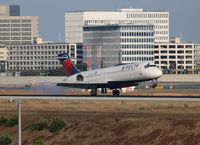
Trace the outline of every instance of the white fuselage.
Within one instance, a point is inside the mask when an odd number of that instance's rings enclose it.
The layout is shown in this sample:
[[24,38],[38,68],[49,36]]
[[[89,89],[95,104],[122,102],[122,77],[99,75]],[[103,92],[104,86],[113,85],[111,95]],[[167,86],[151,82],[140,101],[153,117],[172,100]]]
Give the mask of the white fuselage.
[[[64,83],[80,83],[78,84],[85,83],[83,84],[89,83],[87,84],[94,83],[101,83],[125,81],[133,81],[138,82],[148,80],[156,79],[162,76],[162,71],[155,66],[151,66],[151,65],[147,67],[147,64],[149,63],[140,62],[142,63],[134,63],[123,65],[106,68],[88,71],[78,73],[69,77],[64,80]],[[83,78],[81,80],[77,77],[80,76]]]

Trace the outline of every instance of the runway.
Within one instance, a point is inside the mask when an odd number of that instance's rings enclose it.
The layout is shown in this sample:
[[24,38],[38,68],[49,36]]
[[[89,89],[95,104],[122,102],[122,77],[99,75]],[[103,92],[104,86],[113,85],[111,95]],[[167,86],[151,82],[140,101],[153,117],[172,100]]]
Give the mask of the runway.
[[27,100],[89,100],[93,101],[92,100],[96,101],[100,100],[114,101],[200,101],[200,97],[198,96],[188,96],[190,97],[184,96],[172,96],[168,97],[164,96],[143,96],[139,97],[135,96],[120,96],[116,97],[110,96],[93,96],[95,97],[88,96],[84,96],[78,95],[80,96],[62,95],[0,95],[0,99],[8,99]]

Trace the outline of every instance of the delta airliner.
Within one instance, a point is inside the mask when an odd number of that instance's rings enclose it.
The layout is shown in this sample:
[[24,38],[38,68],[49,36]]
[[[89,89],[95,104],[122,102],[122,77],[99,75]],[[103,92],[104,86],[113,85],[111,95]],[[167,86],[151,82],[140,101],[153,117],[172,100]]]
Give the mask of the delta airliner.
[[126,87],[132,86],[136,86],[141,82],[157,79],[162,76],[162,72],[156,65],[152,65],[148,62],[136,62],[129,64],[122,65],[105,68],[87,71],[81,72],[78,70],[71,60],[68,54],[69,53],[63,53],[58,55],[58,58],[63,66],[66,73],[67,77],[62,83],[59,83],[56,85],[61,86],[73,87],[78,88],[91,89],[90,94],[92,96],[96,96],[97,94],[97,89],[101,87],[102,93],[107,93],[107,88],[112,89],[113,91],[113,96],[119,96],[120,92],[119,89]]

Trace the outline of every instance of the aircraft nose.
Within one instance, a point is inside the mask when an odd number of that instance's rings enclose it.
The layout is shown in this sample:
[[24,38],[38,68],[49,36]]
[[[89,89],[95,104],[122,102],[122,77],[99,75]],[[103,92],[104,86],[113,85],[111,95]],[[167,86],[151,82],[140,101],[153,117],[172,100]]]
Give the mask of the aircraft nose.
[[163,75],[162,71],[158,68],[156,69],[154,69],[153,72],[153,77],[155,78],[159,78]]
[[157,75],[159,76],[157,77],[161,77],[163,74],[162,70],[158,69]]
[[157,67],[153,67],[153,68],[144,69],[143,73],[146,74],[144,75],[151,79],[155,79],[159,78],[163,75],[162,71],[158,68]]

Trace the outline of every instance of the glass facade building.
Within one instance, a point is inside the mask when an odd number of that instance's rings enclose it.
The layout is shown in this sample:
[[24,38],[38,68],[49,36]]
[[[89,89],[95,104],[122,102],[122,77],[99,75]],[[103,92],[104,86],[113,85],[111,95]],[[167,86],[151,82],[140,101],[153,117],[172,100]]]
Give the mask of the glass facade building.
[[153,62],[154,60],[154,26],[152,25],[121,25],[120,30],[121,34],[120,38],[121,42],[122,59],[122,63],[127,63],[145,61],[149,61]]
[[142,24],[138,25],[128,24],[122,24],[120,25],[116,24],[114,25],[104,25],[96,26],[98,25],[89,26],[84,26],[83,31],[83,57],[83,61],[88,64],[88,67],[92,69],[104,67],[108,67],[120,64],[130,63],[133,62],[150,61],[150,62],[154,61],[154,26],[149,24]]

